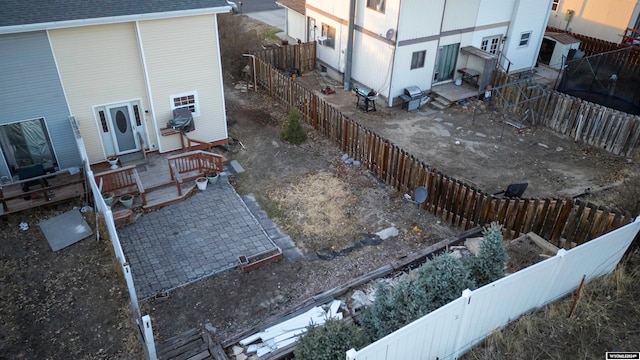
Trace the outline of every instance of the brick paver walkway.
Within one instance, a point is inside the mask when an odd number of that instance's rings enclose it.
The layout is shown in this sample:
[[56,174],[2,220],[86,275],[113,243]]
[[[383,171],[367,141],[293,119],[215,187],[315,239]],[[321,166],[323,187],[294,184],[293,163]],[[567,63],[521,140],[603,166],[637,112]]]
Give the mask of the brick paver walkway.
[[197,193],[184,201],[144,215],[134,223],[118,230],[121,243],[131,267],[138,297],[143,300],[159,293],[172,290],[237,266],[239,255],[250,256],[277,248],[258,223],[245,204],[229,183],[226,176],[221,176],[216,184],[210,184],[205,191]]

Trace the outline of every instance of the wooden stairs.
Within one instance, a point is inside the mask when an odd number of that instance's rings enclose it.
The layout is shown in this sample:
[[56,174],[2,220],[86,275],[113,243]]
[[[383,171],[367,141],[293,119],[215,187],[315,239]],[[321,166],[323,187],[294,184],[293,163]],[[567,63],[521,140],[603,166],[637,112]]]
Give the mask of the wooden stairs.
[[453,101],[450,100],[441,95],[432,92],[431,96],[431,100],[429,103],[432,107],[438,110],[443,110],[449,108],[453,102]]
[[227,360],[228,358],[223,349],[219,344],[215,344],[208,332],[194,328],[168,339],[157,346],[157,353],[158,359],[163,360]]

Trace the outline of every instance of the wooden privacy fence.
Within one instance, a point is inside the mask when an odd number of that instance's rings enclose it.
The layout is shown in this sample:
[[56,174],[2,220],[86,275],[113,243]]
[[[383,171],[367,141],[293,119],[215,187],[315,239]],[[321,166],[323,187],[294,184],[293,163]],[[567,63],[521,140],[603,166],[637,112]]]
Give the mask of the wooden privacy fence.
[[[527,108],[534,112],[536,125],[543,125],[559,133],[569,136],[573,139],[605,150],[615,154],[631,157],[637,146],[640,139],[640,116],[625,113],[597,104],[592,103],[563,93],[551,90],[546,90],[546,95],[527,103],[522,103],[513,107],[513,111],[520,113]],[[518,103],[524,96],[521,92],[507,88],[501,91],[506,101],[512,104]],[[494,78],[494,88],[516,81],[516,77],[497,71]],[[526,91],[528,99],[541,95],[543,90],[538,87],[532,87]],[[502,101],[495,96],[496,101]]]
[[271,64],[277,68],[289,71],[297,70],[300,72],[304,72],[313,71],[315,68],[316,49],[315,42],[309,42],[307,43],[292,45],[286,45],[268,48],[255,52],[256,57],[266,63]]
[[572,242],[578,244],[588,241],[632,221],[630,214],[611,210],[568,198],[564,200],[550,199],[515,199],[497,198],[439,172],[392,143],[350,119],[315,94],[265,62],[258,60],[257,69],[258,84],[274,97],[284,104],[299,110],[308,124],[338,145],[347,153],[380,178],[401,192],[412,193],[417,186],[424,186],[430,195],[422,207],[451,225],[466,229],[496,221],[504,226],[505,236],[512,239],[522,233],[535,232],[559,246],[569,247]]

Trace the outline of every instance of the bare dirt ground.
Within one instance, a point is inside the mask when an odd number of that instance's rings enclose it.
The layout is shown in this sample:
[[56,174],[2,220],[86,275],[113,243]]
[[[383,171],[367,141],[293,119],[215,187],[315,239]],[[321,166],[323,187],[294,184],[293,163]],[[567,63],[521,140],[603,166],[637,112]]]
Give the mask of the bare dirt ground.
[[[527,182],[529,186],[523,197],[561,198],[583,194],[586,189],[595,189],[635,175],[638,159],[628,159],[579,143],[546,128],[525,122],[529,127],[521,133],[514,127],[502,124],[503,112],[491,104],[487,107],[480,101],[474,118],[474,101],[464,105],[454,104],[448,111],[433,110],[428,106],[410,113],[398,106],[390,108],[379,101],[375,112],[365,112],[356,107],[356,97],[329,78],[312,73],[297,79],[307,88],[316,89],[316,93],[358,123],[382,136],[422,161],[443,173],[490,193],[498,192],[511,183]],[[328,85],[335,89],[336,94],[324,95],[317,90]],[[512,115],[505,119],[520,121],[518,116]]]
[[[2,290],[0,296],[0,359],[137,359],[142,357],[142,351],[132,319],[128,292],[118,268],[110,242],[106,239],[97,240],[94,235],[67,248],[53,252],[38,225],[42,221],[72,209],[73,205],[84,206],[81,202],[46,208],[11,215],[0,221],[0,282]],[[29,225],[28,230],[21,230],[20,225],[23,221]],[[92,224],[93,215],[87,215],[87,222]]]
[[[282,142],[278,136],[288,110],[266,96],[227,88],[227,98],[230,136],[241,141],[226,154],[229,159],[237,159],[247,172],[236,175],[233,184],[240,193],[253,193],[271,217],[287,232],[308,258],[295,262],[283,261],[246,273],[233,270],[172,292],[167,299],[152,299],[143,304],[143,310],[151,314],[158,340],[165,339],[193,327],[203,327],[213,330],[216,340],[222,340],[275,314],[279,314],[313,295],[339,285],[454,234],[456,230],[444,226],[428,214],[418,214],[416,206],[404,200],[402,194],[383,184],[367,171],[349,166],[340,161],[341,151],[312,130],[308,129],[309,140],[301,146],[295,146]],[[370,234],[390,226],[396,226],[401,234],[374,246],[366,246],[331,260],[316,260],[313,255],[317,250],[330,249],[339,250]],[[508,268],[512,272],[544,259],[539,249],[529,243],[507,246],[511,259]],[[484,177],[491,177],[491,168],[487,168]]]

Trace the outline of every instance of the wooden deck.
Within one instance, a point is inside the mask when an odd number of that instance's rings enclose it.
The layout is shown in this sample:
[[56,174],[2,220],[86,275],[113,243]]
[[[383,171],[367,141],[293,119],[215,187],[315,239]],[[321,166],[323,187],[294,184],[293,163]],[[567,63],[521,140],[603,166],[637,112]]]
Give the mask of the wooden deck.
[[24,181],[3,185],[0,189],[0,202],[2,202],[2,206],[0,206],[0,216],[16,213],[37,207],[51,205],[81,197],[85,195],[85,184],[84,173],[81,169],[80,172],[75,174],[71,174],[66,171],[61,171],[54,174],[46,175],[38,178],[46,179],[47,186],[36,185],[30,186],[28,193],[21,189]]
[[[178,184],[172,179],[169,167],[169,159],[176,156],[186,154],[183,150],[162,154],[155,152],[147,153],[147,163],[136,166],[136,171],[142,185],[146,199],[145,203],[136,200],[134,207],[141,207],[145,209],[153,209],[172,204],[181,201],[190,195],[196,188],[194,179],[203,175],[201,170],[191,170],[180,174],[183,181],[180,185],[180,191],[178,191]],[[106,162],[92,165],[92,170],[97,174],[110,171],[110,165]],[[119,205],[115,204],[112,210],[117,211]]]
[[210,335],[205,331],[201,331],[194,328],[167,340],[157,346],[157,351],[158,359],[165,360],[183,360],[187,359],[194,360],[226,360],[228,359],[222,348],[219,344],[215,344]]

